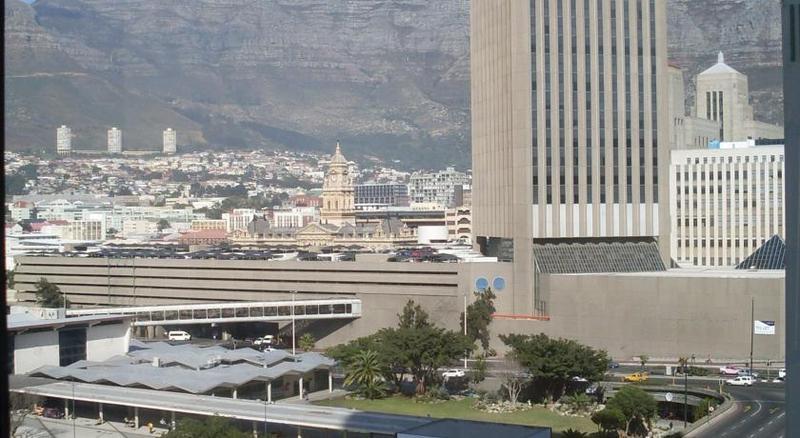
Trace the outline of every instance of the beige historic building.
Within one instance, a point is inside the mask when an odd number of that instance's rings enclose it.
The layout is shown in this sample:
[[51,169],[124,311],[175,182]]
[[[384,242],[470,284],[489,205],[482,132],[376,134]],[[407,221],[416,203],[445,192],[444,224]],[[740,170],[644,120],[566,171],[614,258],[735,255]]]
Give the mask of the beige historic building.
[[[669,130],[666,66],[666,2],[642,0],[577,1],[474,0],[471,5],[471,95],[473,174],[473,236],[484,252],[491,256],[497,247],[513,255],[517,285],[534,284],[533,238],[657,237],[664,260],[668,260],[669,243],[668,192]],[[539,299],[531,296],[531,289],[514,291],[515,312],[531,312]]]
[[321,221],[323,224],[342,225],[346,223],[355,223],[354,181],[349,169],[349,164],[341,152],[339,143],[337,142],[336,148],[323,184],[323,204],[321,210]]
[[716,64],[699,74],[696,79],[697,84],[695,109],[696,117],[714,121],[720,123],[718,141],[740,141],[752,138],[783,139],[783,127],[754,120],[753,108],[749,100],[749,88],[747,76],[741,73],[725,63],[724,56],[720,51]]

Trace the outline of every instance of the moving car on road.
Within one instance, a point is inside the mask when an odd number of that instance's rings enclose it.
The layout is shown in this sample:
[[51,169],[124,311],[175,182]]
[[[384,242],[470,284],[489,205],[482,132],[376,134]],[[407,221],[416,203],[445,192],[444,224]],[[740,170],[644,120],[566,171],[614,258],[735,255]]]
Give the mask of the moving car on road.
[[649,373],[647,372],[638,372],[631,374],[624,377],[624,381],[627,382],[637,383],[646,382],[649,378]]
[[757,372],[753,372],[748,368],[742,368],[741,370],[740,368],[737,374],[739,376],[751,376],[755,379],[759,378],[759,373]]
[[448,378],[455,377],[459,378],[464,377],[465,377],[466,374],[464,370],[458,369],[450,369],[442,373],[442,377],[446,379]]
[[751,386],[755,380],[752,376],[746,375],[748,376],[739,376],[735,378],[727,380],[725,383],[734,386]]
[[740,370],[738,367],[731,365],[727,365],[719,368],[719,370],[721,375],[738,375]]

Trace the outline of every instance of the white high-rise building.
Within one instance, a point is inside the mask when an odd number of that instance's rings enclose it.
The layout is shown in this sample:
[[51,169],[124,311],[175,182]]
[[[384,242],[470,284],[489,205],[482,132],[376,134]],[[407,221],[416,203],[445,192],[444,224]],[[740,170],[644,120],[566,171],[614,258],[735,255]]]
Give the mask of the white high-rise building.
[[111,154],[122,153],[122,131],[115,127],[112,127],[108,132],[108,152]]
[[62,127],[57,128],[57,133],[56,146],[58,155],[69,155],[71,152],[71,140],[72,138],[71,129],[65,125],[60,126]]
[[177,149],[176,136],[176,131],[171,128],[167,128],[167,129],[163,131],[163,154],[172,154],[176,153]]
[[750,147],[723,143],[721,149],[672,150],[670,173],[671,253],[678,263],[702,266],[733,266],[746,258],[774,235],[785,238],[784,179],[785,173],[784,146],[755,146],[751,140]]

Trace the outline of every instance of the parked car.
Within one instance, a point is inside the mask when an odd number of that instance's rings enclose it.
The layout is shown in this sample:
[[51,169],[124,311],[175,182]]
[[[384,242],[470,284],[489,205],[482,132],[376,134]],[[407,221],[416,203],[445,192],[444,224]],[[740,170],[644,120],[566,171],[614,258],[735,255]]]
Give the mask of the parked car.
[[572,376],[572,381],[575,382],[588,382],[588,379],[578,376],[574,376],[573,378]]
[[649,373],[647,372],[638,372],[631,374],[624,377],[624,381],[627,382],[637,383],[646,382],[649,378]]
[[57,419],[64,418],[64,411],[59,408],[53,407],[45,407],[43,411],[43,416],[47,418],[55,418]]
[[171,331],[167,333],[168,340],[175,341],[187,341],[191,340],[191,336],[188,332],[184,331]]
[[255,345],[260,345],[264,344],[266,345],[270,345],[273,343],[274,337],[273,335],[265,335],[265,336],[257,338],[256,339],[253,343]]
[[611,369],[615,369],[620,367],[620,365],[619,363],[615,361],[610,361],[609,364],[608,368]]
[[446,379],[448,378],[455,377],[465,377],[466,375],[465,371],[460,369],[450,369],[448,370],[447,370],[442,373],[442,377]]
[[786,369],[784,368],[780,368],[778,372],[778,378],[783,379],[785,379],[786,375]]
[[720,367],[720,374],[725,375],[738,375],[740,370],[738,367],[731,365],[725,365],[727,366]]
[[751,374],[751,370],[748,368],[743,368],[739,370],[737,374],[739,376],[751,376],[755,379],[759,378],[759,373],[757,372],[752,372]]
[[776,378],[771,382],[774,383],[784,383],[785,381],[785,377],[780,377],[780,376]]
[[746,375],[748,376],[739,376],[732,379],[727,380],[726,383],[733,386],[752,386],[755,380],[752,376]]

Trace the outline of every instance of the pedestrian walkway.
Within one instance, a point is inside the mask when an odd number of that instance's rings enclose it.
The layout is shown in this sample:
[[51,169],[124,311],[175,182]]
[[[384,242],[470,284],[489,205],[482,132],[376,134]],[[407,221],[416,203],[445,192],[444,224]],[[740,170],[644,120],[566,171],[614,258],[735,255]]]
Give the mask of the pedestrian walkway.
[[76,436],[90,438],[132,438],[157,437],[167,433],[167,428],[154,428],[153,434],[149,433],[148,428],[143,426],[136,430],[119,422],[107,422],[97,425],[96,420],[85,418],[76,418],[73,423],[73,419],[56,419],[30,415],[25,418],[22,426],[17,430],[16,436],[31,438],[71,438]]
[[329,393],[328,389],[304,394],[305,399],[301,399],[299,396],[295,396],[288,398],[279,400],[277,403],[290,403],[299,404],[308,403],[344,397],[350,392],[342,389],[336,389]]

